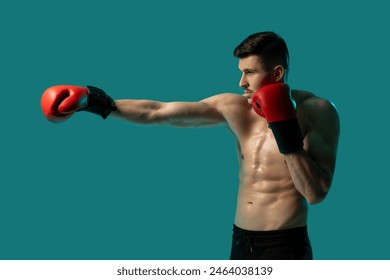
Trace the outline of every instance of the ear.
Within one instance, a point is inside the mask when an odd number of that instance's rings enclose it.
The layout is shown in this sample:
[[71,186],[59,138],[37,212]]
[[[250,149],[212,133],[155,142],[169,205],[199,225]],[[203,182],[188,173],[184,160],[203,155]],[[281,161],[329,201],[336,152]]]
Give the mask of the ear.
[[285,69],[284,68],[282,65],[278,65],[274,67],[273,73],[273,77],[275,81],[276,82],[280,82],[284,80]]

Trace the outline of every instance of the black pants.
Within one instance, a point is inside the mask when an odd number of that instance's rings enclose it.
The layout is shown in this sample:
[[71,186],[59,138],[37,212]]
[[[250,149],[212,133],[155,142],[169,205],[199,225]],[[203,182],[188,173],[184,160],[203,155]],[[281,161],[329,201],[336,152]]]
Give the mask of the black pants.
[[233,260],[309,260],[313,259],[312,250],[306,226],[302,227],[283,230],[261,231],[251,231],[242,229],[234,225],[233,232],[233,239],[230,259]]

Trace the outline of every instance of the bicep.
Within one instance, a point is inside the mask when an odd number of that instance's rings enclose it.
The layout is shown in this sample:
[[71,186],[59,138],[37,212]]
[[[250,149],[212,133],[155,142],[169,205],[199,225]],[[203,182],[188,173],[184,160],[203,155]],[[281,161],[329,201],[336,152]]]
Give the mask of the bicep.
[[223,116],[218,110],[217,106],[212,102],[208,99],[197,102],[172,102],[160,103],[159,109],[155,111],[153,118],[156,123],[166,124],[171,125],[183,127],[195,127],[200,126],[215,125],[224,122]]
[[330,182],[332,179],[335,168],[338,144],[340,129],[339,119],[337,111],[333,104],[328,101],[323,101],[318,109],[311,116],[306,135],[304,140],[306,149],[309,156],[322,170],[327,176]]

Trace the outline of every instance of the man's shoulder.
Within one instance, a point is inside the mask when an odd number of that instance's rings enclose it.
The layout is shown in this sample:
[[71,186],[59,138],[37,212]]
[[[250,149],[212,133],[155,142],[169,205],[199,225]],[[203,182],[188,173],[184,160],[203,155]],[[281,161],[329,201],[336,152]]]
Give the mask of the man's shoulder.
[[300,90],[293,90],[292,95],[296,102],[297,106],[297,115],[301,122],[309,126],[313,127],[313,125],[317,127],[320,126],[325,127],[324,123],[333,124],[338,127],[339,119],[338,113],[336,107],[330,100],[317,96],[311,92]]
[[222,115],[224,119],[228,122],[231,127],[234,123],[241,122],[247,117],[251,110],[251,106],[248,102],[247,98],[241,95],[233,93],[222,93],[209,97],[201,101],[206,103],[213,108]]
[[336,113],[336,108],[334,104],[329,100],[318,96],[311,92],[303,90],[292,90],[292,95],[297,104],[297,109],[300,109],[306,111],[311,111],[320,113],[321,112],[327,112],[327,111],[331,112]]
[[206,99],[210,99],[227,100],[235,100],[246,99],[243,96],[236,93],[221,93],[211,96],[208,98]]
[[223,107],[231,105],[238,106],[246,106],[248,103],[246,98],[241,95],[234,93],[220,93],[202,100],[204,102],[206,102],[214,105],[219,107]]

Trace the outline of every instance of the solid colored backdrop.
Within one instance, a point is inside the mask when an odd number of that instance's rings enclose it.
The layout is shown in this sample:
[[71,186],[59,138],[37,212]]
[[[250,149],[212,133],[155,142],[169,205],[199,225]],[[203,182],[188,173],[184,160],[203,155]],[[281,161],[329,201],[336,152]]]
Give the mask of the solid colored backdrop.
[[238,84],[240,76],[232,50],[246,37],[254,32],[272,30],[281,35],[290,47],[291,70],[288,82],[292,88],[309,90],[336,103],[341,119],[341,134],[336,172],[332,188],[325,202],[310,207],[309,230],[316,259],[389,259],[389,225],[388,221],[390,188],[388,178],[388,105],[390,100],[387,85],[389,67],[388,10],[383,1],[344,2],[274,1],[15,1],[0,4],[1,46],[1,108],[0,245],[0,259],[228,259],[238,182],[238,168],[234,139],[225,127],[187,129],[129,124],[113,118],[103,119],[81,111],[62,124],[51,124],[44,118],[40,108],[40,96],[47,87],[58,84],[91,85],[101,87],[115,99],[131,98],[167,101],[196,101],[221,92],[243,93]]

